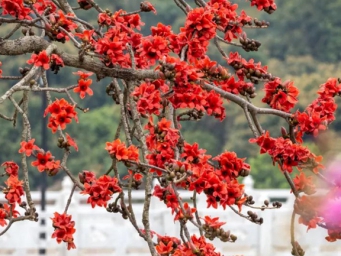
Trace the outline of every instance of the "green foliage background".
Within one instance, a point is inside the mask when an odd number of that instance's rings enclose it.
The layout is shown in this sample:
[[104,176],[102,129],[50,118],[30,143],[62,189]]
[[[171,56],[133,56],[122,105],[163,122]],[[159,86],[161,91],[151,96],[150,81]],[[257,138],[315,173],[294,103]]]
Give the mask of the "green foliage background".
[[[240,48],[223,46],[226,51],[240,51],[245,59],[252,58],[268,65],[270,72],[287,80],[293,80],[295,84],[301,91],[298,108],[303,109],[315,98],[318,86],[330,77],[337,76],[341,71],[339,61],[341,54],[338,47],[341,43],[341,17],[338,12],[341,8],[341,0],[331,1],[324,1],[312,0],[307,4],[292,0],[278,1],[278,10],[272,15],[260,12],[249,6],[247,1],[233,1],[238,3],[249,15],[270,21],[271,25],[269,29],[251,30],[247,31],[249,37],[263,42],[259,52],[251,53],[241,52]],[[269,156],[258,154],[259,147],[247,142],[252,136],[241,109],[231,104],[226,102],[227,117],[222,123],[209,116],[198,122],[183,122],[184,136],[189,143],[198,142],[201,147],[207,149],[208,153],[214,156],[225,150],[234,151],[241,157],[247,157],[252,169],[251,173],[256,182],[254,186],[262,188],[282,188],[287,187],[285,180],[277,167],[273,166]],[[81,100],[75,95],[81,106],[91,108],[87,114],[79,113],[80,123],[68,125],[67,132],[76,139],[81,151],[72,153],[68,162],[68,167],[75,173],[84,170],[90,170],[102,173],[110,166],[110,159],[104,149],[106,141],[113,141],[114,133],[119,121],[119,109],[105,93],[105,87],[110,81],[108,79],[93,83],[94,96]],[[145,34],[150,34],[150,27],[160,22],[173,27],[173,31],[178,32],[185,19],[184,15],[175,5],[173,1],[157,0],[151,0],[158,12],[158,16],[151,13],[141,13],[142,19],[146,24],[141,31]],[[0,119],[0,163],[10,160],[20,162],[20,156],[17,152],[19,148],[21,122],[20,117],[14,129],[12,123]],[[341,119],[337,119],[331,126],[328,134],[322,135],[324,139],[317,140],[313,138],[308,138],[308,144],[314,148],[314,152],[329,156],[334,154],[338,149],[335,137],[340,136],[341,124]],[[33,136],[40,146],[41,122],[41,96],[37,94],[31,94],[30,115]],[[23,56],[7,57],[1,56],[3,75],[19,75],[18,68],[24,66],[30,55]],[[77,77],[70,74],[76,70],[65,68],[57,75],[49,74],[50,86],[57,87],[67,86],[76,83]],[[138,9],[140,1],[131,0],[119,1],[101,0],[97,2],[103,7],[115,11],[121,8],[130,11]],[[262,127],[271,131],[272,136],[280,136],[280,126],[286,124],[280,119],[266,116],[261,116]],[[56,147],[58,135],[49,133],[48,148],[57,158],[61,156],[61,150]],[[95,24],[98,15],[94,9],[87,11],[76,11],[79,17],[87,20]],[[30,168],[32,187],[37,188],[39,184],[39,174],[35,168]],[[13,107],[8,102],[0,106],[0,113],[10,116],[14,113]],[[212,48],[209,52],[210,56],[225,66],[226,62],[222,59],[216,49]],[[14,82],[0,80],[0,93],[4,93]],[[258,92],[259,97],[253,102],[259,106],[265,106],[260,101],[263,94],[260,84]],[[71,41],[62,46],[66,51],[75,53]],[[11,26],[3,26],[2,34],[11,30]],[[49,179],[50,185],[59,179]],[[20,95],[15,95],[16,99],[20,101]],[[55,93],[52,97],[61,97]],[[58,174],[56,178],[60,178],[63,174]],[[12,38],[21,35],[17,33]],[[339,110],[336,117],[340,116]],[[329,145],[326,141],[332,141]]]

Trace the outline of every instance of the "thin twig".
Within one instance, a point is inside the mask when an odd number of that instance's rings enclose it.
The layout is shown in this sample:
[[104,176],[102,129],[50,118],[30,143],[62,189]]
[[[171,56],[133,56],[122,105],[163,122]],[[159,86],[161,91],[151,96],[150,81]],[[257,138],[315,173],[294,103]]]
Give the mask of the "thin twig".
[[300,254],[298,252],[295,239],[294,224],[295,226],[295,210],[293,210],[291,217],[290,236],[291,234],[291,243],[292,245],[296,256],[300,256]]
[[72,197],[74,192],[76,188],[76,184],[74,184],[71,191],[69,198],[68,198],[66,206],[64,212],[66,215],[69,206],[71,203]]

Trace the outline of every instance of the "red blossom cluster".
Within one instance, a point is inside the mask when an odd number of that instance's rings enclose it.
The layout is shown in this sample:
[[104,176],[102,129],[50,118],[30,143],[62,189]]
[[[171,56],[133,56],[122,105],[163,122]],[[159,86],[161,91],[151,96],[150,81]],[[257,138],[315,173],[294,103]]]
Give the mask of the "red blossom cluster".
[[51,114],[49,118],[49,121],[48,126],[52,131],[54,134],[60,127],[61,131],[65,129],[67,124],[71,123],[73,117],[77,123],[78,121],[77,113],[75,110],[75,106],[73,106],[66,101],[66,100],[62,98],[61,100],[57,99],[49,105],[46,109],[44,113],[44,118],[49,113]]
[[335,120],[335,112],[337,108],[334,97],[341,95],[341,85],[336,78],[329,78],[328,81],[320,86],[320,90],[318,91],[319,97],[312,102],[305,110],[304,112],[297,111],[295,114],[295,120],[298,123],[297,130],[300,141],[303,134],[312,134],[316,137],[320,130],[326,130],[328,125]]
[[57,7],[54,3],[53,1],[49,0],[36,0],[33,5],[36,10],[40,15],[44,13],[46,15],[53,13],[55,13],[57,9]]
[[5,199],[6,199],[8,203],[0,204],[0,226],[4,226],[7,225],[6,219],[10,218],[16,218],[19,214],[19,212],[15,210],[16,204],[21,204],[21,196],[25,195],[23,187],[23,181],[19,180],[18,174],[19,166],[15,162],[11,161],[7,161],[1,164],[5,169],[5,175],[9,177],[7,179],[4,183],[6,184],[2,191],[5,195]]
[[2,0],[1,3],[2,11],[2,15],[6,15],[8,14],[20,20],[26,19],[31,20],[32,18],[28,15],[30,14],[32,10],[24,5],[24,1],[20,0]]
[[274,0],[251,0],[251,6],[257,6],[258,10],[263,10],[269,13],[270,14],[276,10],[277,8],[277,7]]
[[223,0],[212,0],[208,2],[208,8],[214,15],[213,21],[215,22],[219,29],[225,31],[224,39],[230,42],[234,39],[238,38],[238,35],[243,32],[242,27],[247,24],[251,22],[252,18],[246,14],[244,10],[242,10],[239,16],[236,11],[238,8],[238,4],[233,4],[229,1]]
[[122,190],[118,182],[118,178],[107,176],[109,175],[104,175],[100,177],[97,180],[94,174],[85,174],[85,177],[83,178],[84,184],[84,190],[80,193],[83,194],[89,195],[87,202],[87,203],[92,204],[91,205],[93,209],[96,205],[101,207],[102,206],[106,207],[107,206],[107,202],[111,199],[111,196],[115,193],[121,192]]
[[184,185],[191,191],[195,190],[199,195],[203,190],[207,197],[207,207],[217,208],[219,203],[224,209],[228,206],[235,204],[241,209],[241,205],[245,202],[244,191],[244,185],[240,184],[236,178],[242,175],[247,176],[250,169],[248,164],[244,163],[244,159],[239,159],[234,152],[226,152],[213,159],[218,161],[219,167],[213,166],[207,161],[212,157],[205,154],[205,150],[199,149],[197,142],[192,145],[185,143],[184,152],[181,156],[188,162],[190,163],[190,170],[192,171],[192,175],[185,181],[189,184],[180,184],[184,186]]
[[19,212],[15,210],[15,204],[9,204],[5,203],[0,205],[0,226],[4,227],[5,226],[7,225],[6,218],[7,220],[9,216],[13,216],[11,217],[15,218],[19,216]]
[[67,243],[67,248],[68,250],[77,248],[75,247],[73,235],[76,231],[77,230],[73,227],[75,226],[75,222],[71,220],[72,216],[65,213],[61,214],[60,214],[56,212],[54,214],[54,218],[51,218],[53,224],[52,224],[55,229],[55,230],[52,235],[52,238],[56,238],[57,242],[59,243],[63,242]]
[[81,94],[79,95],[81,99],[84,99],[86,95],[87,94],[91,96],[93,95],[93,92],[91,88],[89,88],[92,83],[92,79],[89,79],[87,78],[93,74],[92,72],[85,72],[79,71],[74,73],[72,73],[79,76],[80,77],[78,80],[78,86],[72,90],[76,93],[77,93]]
[[[174,83],[173,89],[173,94],[168,99],[176,109],[183,108],[190,108],[199,111],[206,111],[210,115],[223,120],[226,116],[222,98],[216,92],[212,91],[208,92],[202,88],[202,86],[196,83],[200,83],[199,79],[205,75],[203,72],[193,65],[191,65],[184,61],[168,56],[162,65],[161,70],[166,78]],[[207,67],[205,63],[210,61],[207,56],[201,60],[196,62],[201,64],[198,65],[203,68],[207,76]],[[227,76],[227,72],[217,67],[218,79]],[[213,67],[211,65],[211,71],[216,72]]]
[[295,144],[288,138],[284,138],[282,137],[278,138],[274,138],[270,137],[269,131],[263,134],[257,138],[248,140],[252,143],[257,143],[260,147],[260,154],[267,153],[272,157],[274,163],[278,161],[279,166],[282,171],[286,171],[290,173],[293,171],[293,167],[303,168],[307,167],[311,168],[316,174],[319,169],[323,167],[321,164],[322,158],[321,156],[317,156],[309,151],[309,149],[299,144]]
[[18,180],[18,176],[10,175],[6,182],[4,183],[8,186],[7,187],[4,191],[5,195],[5,197],[8,201],[8,203],[12,205],[16,203],[20,204],[21,202],[21,196],[24,195],[23,185],[23,181]]
[[136,87],[132,95],[137,102],[137,108],[140,113],[145,115],[150,114],[148,115],[152,114],[159,115],[161,110],[162,106],[161,92],[164,93],[168,91],[168,87],[164,82],[164,80],[158,79],[159,80],[155,80],[152,82],[148,82],[140,84],[140,86]]
[[297,97],[299,93],[298,89],[293,84],[293,82],[289,81],[282,83],[280,78],[275,77],[272,81],[267,82],[264,86],[264,91],[265,89],[266,94],[262,100],[262,102],[266,103],[272,107],[272,108],[288,112],[294,107],[297,102]]
[[120,139],[116,139],[115,141],[111,142],[106,142],[106,146],[105,148],[108,152],[111,157],[115,158],[119,161],[129,160],[133,161],[138,162],[139,156],[139,152],[137,147],[131,144],[128,148]]
[[19,167],[15,162],[11,161],[7,161],[1,164],[3,165],[0,165],[5,167],[5,169],[6,175],[11,176],[18,176],[18,173]]
[[[171,127],[171,122],[164,118],[162,118],[155,126],[151,117],[148,123],[145,128],[149,133],[146,138],[146,143],[150,154],[147,155],[147,158],[150,164],[159,167],[164,168],[166,163],[170,163],[173,158],[174,160],[174,150],[178,142],[180,136],[177,130]],[[162,171],[155,169],[151,169],[152,172],[156,172],[159,176],[162,175]]]
[[244,162],[245,158],[242,159],[238,158],[235,152],[226,152],[212,159],[217,161],[219,165],[219,169],[216,172],[219,177],[224,180],[228,182],[240,176],[247,176],[250,171],[250,165]]
[[308,176],[303,172],[300,173],[300,174],[296,176],[293,180],[295,187],[298,192],[302,192],[308,195],[314,194],[316,191],[316,186],[315,184],[312,176]]
[[203,237],[196,237],[195,235],[191,236],[191,240],[187,243],[183,243],[178,239],[174,237],[162,236],[154,232],[157,236],[157,244],[155,248],[158,253],[163,256],[169,255],[182,256],[184,255],[189,256],[203,255],[212,256],[220,256],[220,253],[215,252],[215,247],[211,244],[206,242],[206,239]]
[[[221,87],[225,90],[234,94],[240,94],[244,96],[248,96],[251,98],[256,97],[254,84],[258,84],[262,80],[268,80],[275,79],[267,71],[267,66],[262,66],[260,62],[255,63],[253,59],[247,61],[243,58],[241,56],[238,52],[230,52],[229,58],[227,58],[227,63],[232,67],[233,67],[236,72],[238,79],[237,81],[232,75],[228,80],[221,82]],[[250,80],[250,82],[245,82],[246,79]]]
[[78,27],[76,23],[67,17],[68,16],[72,17],[73,15],[69,13],[69,14],[65,15],[62,10],[56,10],[58,11],[52,13],[48,16],[49,20],[49,23],[45,24],[47,31],[49,31],[48,36],[53,40],[64,43],[69,40],[69,35],[67,34]]
[[175,237],[163,236],[157,234],[157,244],[155,247],[156,250],[159,254],[164,255],[164,254],[166,255],[174,253],[174,251],[181,243],[181,241]]
[[181,256],[185,255],[192,256],[200,255],[211,256],[220,256],[221,254],[215,251],[217,249],[210,243],[206,242],[206,241],[205,237],[201,236],[202,237],[196,237],[198,236],[195,235],[191,236],[191,242],[196,250],[193,251],[189,242],[188,243],[179,245],[175,251],[174,252],[173,256]]

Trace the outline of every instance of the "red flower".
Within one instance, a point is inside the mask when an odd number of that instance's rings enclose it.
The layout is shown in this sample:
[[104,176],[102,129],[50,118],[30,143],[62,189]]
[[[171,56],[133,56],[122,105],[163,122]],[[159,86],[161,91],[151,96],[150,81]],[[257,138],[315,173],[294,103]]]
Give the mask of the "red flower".
[[314,194],[316,191],[315,184],[313,183],[312,176],[307,177],[302,171],[299,176],[298,174],[293,180],[295,187],[299,192],[303,192],[308,195]]
[[78,146],[74,139],[67,133],[66,134],[67,143],[71,146],[74,147],[77,152],[78,150]]
[[56,54],[51,54],[51,63],[55,63],[54,64],[59,66],[62,67],[64,66],[64,63],[60,56]]
[[93,74],[92,72],[88,72],[76,71],[78,72],[73,72],[74,75],[78,75],[80,78],[78,79],[83,79],[85,80],[89,77],[93,75]]
[[206,225],[215,229],[218,229],[225,224],[227,223],[225,222],[218,222],[219,218],[220,217],[211,218],[208,216],[204,216],[206,217],[202,220],[204,220]]
[[262,102],[269,104],[272,108],[285,111],[285,112],[289,112],[295,105],[297,102],[297,97],[299,93],[298,89],[293,85],[293,82],[288,81],[283,84],[281,84],[281,80],[277,77],[276,79],[265,84],[264,86],[266,94],[264,98],[263,97]]
[[31,9],[24,6],[24,2],[20,0],[2,0],[1,2],[1,6],[3,10],[2,13],[3,17],[4,16],[7,14],[11,15],[20,20],[26,19],[31,20],[31,18],[29,15],[31,11]]
[[[92,36],[94,32],[94,30],[85,30],[81,33],[75,33],[74,35],[78,37],[85,43],[89,43],[89,44],[94,42],[93,38],[92,37]],[[88,3],[85,0],[83,1],[86,3]],[[86,77],[84,78],[82,79],[84,79],[88,78]],[[90,73],[91,75],[93,74],[91,73]],[[77,71],[80,72],[82,71]],[[76,74],[78,73],[73,73]]]
[[6,175],[13,176],[18,176],[18,173],[19,167],[15,162],[11,161],[7,161],[1,164],[3,165],[0,166],[5,166],[5,172],[8,174]]
[[188,243],[179,245],[176,249],[172,255],[173,256],[182,256],[186,255],[191,256],[197,255],[214,256],[221,256],[221,254],[217,252],[215,252],[216,248],[211,244],[206,242],[205,237],[201,237],[197,238],[195,234],[191,238],[191,239],[192,244],[195,248],[196,253],[194,254],[192,250],[191,245]]
[[130,179],[130,177],[134,178],[132,179],[136,181],[141,181],[143,177],[144,176],[140,173],[133,172],[132,170],[128,170],[128,172],[129,174],[124,176],[122,179],[125,180]]
[[27,141],[29,142],[23,141],[20,143],[21,147],[19,150],[19,153],[25,153],[27,157],[31,155],[33,150],[39,150],[40,148],[38,146],[34,145],[35,139],[30,139],[32,140]]
[[185,29],[187,35],[192,35],[195,31],[200,39],[200,41],[207,41],[211,39],[215,36],[216,32],[216,28],[217,26],[213,21],[214,16],[212,12],[210,10],[203,8],[195,8],[188,13],[187,16],[184,31]]
[[74,88],[73,92],[80,93],[80,97],[81,99],[85,98],[86,94],[87,94],[91,96],[93,95],[93,91],[88,87],[92,84],[92,80],[90,79],[85,80],[82,79],[78,80],[78,87]]
[[335,78],[329,78],[325,84],[320,85],[320,90],[319,88],[318,94],[322,97],[333,97],[337,95],[340,95],[341,91],[341,83],[338,83],[338,80]]
[[174,250],[173,245],[173,241],[169,241],[166,246],[161,240],[155,247],[158,253],[162,255],[168,255],[170,253]]
[[52,163],[53,157],[52,155],[49,151],[45,153],[39,152],[36,157],[37,157],[37,160],[31,163],[33,164],[30,165],[35,166],[36,166],[39,172],[42,172],[48,169],[50,169],[53,163],[53,161]]
[[36,9],[39,14],[43,14],[44,13],[46,15],[52,13],[54,13],[57,9],[57,7],[52,1],[48,0],[36,0],[34,4],[33,5]]
[[60,68],[63,67],[64,67],[64,63],[60,56],[59,56],[56,54],[51,54],[50,62],[51,64],[51,71],[54,71],[55,74],[57,74]]
[[266,11],[271,13],[271,9],[273,11],[277,9],[277,7],[274,1],[275,0],[251,0],[251,6],[257,6],[257,9],[260,10],[266,10]]
[[[57,41],[64,43],[65,41],[69,40],[69,38],[67,34],[58,27],[61,27],[68,32],[72,32],[70,31],[78,27],[76,23],[75,23],[67,17],[65,15],[62,10],[58,10],[56,14],[56,12],[52,13],[50,13],[49,17],[48,15],[50,23],[46,23],[46,28],[50,33],[50,38]],[[72,14],[68,14],[68,16],[72,16]]]
[[10,216],[12,216],[14,218],[18,217],[19,213],[19,212],[15,210],[15,204],[10,205],[5,203],[0,205],[0,226],[4,226],[7,225],[6,219]]
[[175,216],[174,220],[183,220],[192,219],[193,217],[193,213],[197,212],[196,211],[196,208],[191,208],[186,201],[183,205],[183,210],[185,211],[182,211],[181,207],[179,207],[176,215]]
[[61,129],[65,129],[67,124],[71,122],[73,117],[78,123],[77,111],[76,113],[75,108],[75,107],[68,103],[65,99],[59,99],[61,100],[57,100],[50,104],[46,109],[44,113],[44,118],[48,113],[52,114],[50,115],[48,127],[52,129],[52,132],[56,132],[59,126],[60,126]]
[[95,173],[93,172],[84,170],[83,172],[79,173],[79,179],[82,184],[86,183],[90,183],[89,184],[93,181],[96,180]]
[[106,143],[106,145],[105,149],[107,150],[111,157],[115,157],[118,161],[125,160],[127,160],[138,161],[139,155],[138,149],[136,146],[132,145],[127,148],[126,149],[126,145],[118,139],[117,139],[111,143],[109,142]]
[[7,186],[7,187],[4,192],[6,194],[5,198],[7,199],[9,204],[13,204],[17,203],[20,204],[21,202],[21,196],[24,195],[24,192],[22,184],[23,184],[23,181],[19,181],[17,176],[15,176],[11,175],[7,180],[5,183]]
[[84,184],[84,190],[80,193],[83,194],[88,194],[89,196],[87,203],[90,203],[93,209],[96,205],[105,207],[107,206],[107,202],[111,199],[111,196],[115,193],[121,192],[122,190],[119,185],[118,182],[117,178],[108,176],[109,175],[102,175],[97,181],[96,179],[92,180],[90,184],[86,182]]
[[73,249],[77,248],[76,247],[73,241],[74,241],[73,234],[74,234],[76,230],[74,227],[76,222],[72,221],[71,222],[72,216],[70,215],[65,214],[67,213],[60,214],[56,212],[54,214],[54,218],[51,218],[53,224],[52,224],[55,229],[54,233],[52,234],[52,238],[56,238],[57,242],[61,244],[62,241],[67,243],[67,248],[68,250]]
[[237,158],[237,156],[235,152],[226,152],[212,159],[218,161],[221,170],[217,170],[216,174],[218,175],[220,179],[224,180],[229,181],[238,177],[243,170],[246,171],[250,171],[250,167],[251,166],[246,163],[244,163],[245,159],[246,158]]
[[276,141],[275,139],[270,137],[269,131],[266,131],[266,132],[257,138],[250,139],[249,142],[252,143],[256,143],[261,147],[260,152],[261,154],[265,153],[270,150],[274,147]]
[[36,54],[32,54],[31,59],[30,59],[26,62],[29,64],[33,64],[38,67],[42,67],[46,70],[48,70],[50,67],[50,59],[46,52],[46,50],[42,50],[38,55]]
[[206,98],[206,103],[204,106],[206,110],[208,115],[211,115],[215,117],[220,119],[222,121],[226,116],[225,112],[225,108],[223,106],[223,101],[219,94],[215,92],[213,90],[209,92]]
[[0,226],[2,226],[2,227],[7,225],[7,224],[6,220],[9,215],[9,214],[4,208],[0,207]]
[[160,109],[162,108],[161,101],[161,95],[159,90],[157,90],[156,85],[153,83],[142,83],[138,88],[137,86],[132,94],[132,96],[138,97],[137,107],[138,111],[143,114],[154,114],[159,115],[160,113]]
[[139,57],[142,58],[146,58],[150,62],[149,65],[154,65],[156,61],[160,59],[164,56],[167,56],[169,52],[168,44],[167,40],[163,37],[159,36],[150,36],[142,38],[141,43],[141,47],[136,51],[139,53]]

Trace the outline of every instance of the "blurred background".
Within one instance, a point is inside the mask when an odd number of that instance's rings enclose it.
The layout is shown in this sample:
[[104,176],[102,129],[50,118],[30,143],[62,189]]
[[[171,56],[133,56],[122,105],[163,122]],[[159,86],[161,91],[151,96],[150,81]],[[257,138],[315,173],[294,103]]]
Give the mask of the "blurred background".
[[[261,61],[263,65],[268,65],[270,73],[282,78],[283,82],[291,79],[300,90],[299,103],[295,108],[302,110],[317,97],[316,90],[330,77],[338,77],[341,71],[340,61],[341,53],[339,47],[341,43],[341,0],[329,1],[312,0],[308,2],[296,1],[277,1],[278,9],[271,15],[259,11],[244,0],[234,0],[239,6],[239,13],[243,8],[248,15],[271,22],[269,29],[252,29],[246,30],[249,38],[253,38],[263,43],[258,52],[246,53],[238,47],[222,46],[226,52],[239,51],[245,59],[254,58],[256,62]],[[214,156],[226,150],[236,152],[239,157],[247,157],[247,162],[251,165],[255,188],[288,188],[285,180],[278,168],[273,166],[269,155],[258,155],[259,147],[248,142],[252,135],[241,109],[233,104],[226,102],[226,119],[221,122],[211,117],[206,117],[197,122],[182,122],[184,136],[188,143],[198,142],[201,148],[207,149],[208,153]],[[73,122],[65,131],[75,138],[80,148],[79,152],[72,152],[68,162],[69,169],[75,174],[83,170],[90,170],[102,174],[109,168],[111,161],[104,149],[106,141],[112,141],[119,121],[119,109],[105,92],[105,87],[110,83],[109,78],[98,81],[92,76],[94,95],[81,101],[78,95],[73,95],[81,107],[90,108],[89,113],[79,113],[79,125]],[[159,22],[172,26],[174,32],[178,32],[180,27],[184,25],[185,15],[169,0],[150,0],[157,10],[158,16],[151,13],[142,13],[141,18],[147,24],[141,29],[144,35],[150,34],[150,26],[155,26]],[[341,118],[337,119],[318,139],[306,136],[306,144],[314,153],[323,155],[326,163],[338,154],[340,145]],[[21,121],[19,118],[15,129],[11,123],[0,119],[0,163],[12,160],[20,162],[19,148]],[[42,125],[41,94],[31,94],[30,115],[32,134],[38,146],[42,146]],[[0,57],[2,63],[3,75],[19,75],[19,67],[27,66],[26,62],[30,55],[22,56]],[[68,68],[62,68],[57,76],[50,72],[48,76],[51,87],[64,87],[77,83],[77,77],[71,74],[76,70]],[[134,0],[124,0],[118,1],[98,0],[99,5],[112,11],[121,9],[132,11],[139,9],[140,1]],[[274,138],[280,135],[280,125],[286,126],[282,119],[262,115],[261,121],[263,128],[269,130]],[[48,131],[46,150],[50,150],[58,159],[63,152],[56,146],[58,135]],[[96,25],[97,15],[96,10],[81,11],[76,11],[78,16]],[[39,190],[40,175],[47,175],[31,167],[30,177],[33,190]],[[55,177],[47,179],[50,190],[59,189],[63,173],[58,173]],[[208,55],[224,66],[228,66],[215,48],[211,46]],[[0,113],[11,116],[15,109],[7,102],[0,105]],[[259,106],[266,106],[259,101],[263,97],[262,85],[258,85],[257,97],[253,102]],[[15,82],[0,80],[0,93],[6,91]],[[72,43],[68,42],[64,45],[57,43],[67,51],[76,53]],[[14,27],[2,25],[2,35]],[[63,96],[55,94],[54,98]],[[12,37],[20,36],[19,32]],[[74,0],[73,6],[78,6]],[[336,116],[340,116],[339,109]],[[194,4],[192,0],[188,3]]]

